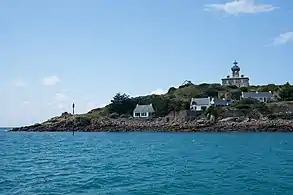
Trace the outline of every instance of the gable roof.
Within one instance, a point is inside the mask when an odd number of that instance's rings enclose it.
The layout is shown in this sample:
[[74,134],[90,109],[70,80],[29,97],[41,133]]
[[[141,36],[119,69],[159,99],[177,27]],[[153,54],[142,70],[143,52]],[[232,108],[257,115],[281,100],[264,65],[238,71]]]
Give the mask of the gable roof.
[[215,99],[213,100],[214,104],[215,105],[217,105],[222,106],[220,105],[226,106],[231,104],[231,102],[226,100],[220,99]]
[[264,98],[262,97],[269,98],[273,98],[273,94],[269,92],[243,92],[242,94],[243,98]]
[[145,113],[150,112],[148,113],[155,112],[153,107],[152,104],[146,105],[141,105],[137,104],[137,105],[133,112],[136,113]]
[[195,105],[209,105],[210,103],[210,98],[192,98],[191,103],[191,105],[194,101]]

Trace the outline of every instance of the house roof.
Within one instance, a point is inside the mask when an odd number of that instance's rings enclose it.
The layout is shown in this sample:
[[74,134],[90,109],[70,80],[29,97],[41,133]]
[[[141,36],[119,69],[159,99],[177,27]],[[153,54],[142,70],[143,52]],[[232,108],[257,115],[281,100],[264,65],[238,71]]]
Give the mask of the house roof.
[[214,99],[213,102],[214,100],[214,105],[228,105],[231,103],[229,101],[221,99]]
[[209,105],[210,103],[210,98],[192,98],[191,102],[193,103],[194,101],[195,105]]
[[153,107],[152,104],[146,105],[141,105],[137,104],[137,105],[133,112],[138,113],[145,113],[150,112],[148,113],[152,112],[155,112]]
[[225,80],[249,80],[249,77],[245,76],[243,77],[233,77],[227,78],[223,78],[222,81]]
[[260,98],[264,97],[267,98],[272,98],[273,96],[273,94],[269,92],[243,92],[242,96],[245,98]]

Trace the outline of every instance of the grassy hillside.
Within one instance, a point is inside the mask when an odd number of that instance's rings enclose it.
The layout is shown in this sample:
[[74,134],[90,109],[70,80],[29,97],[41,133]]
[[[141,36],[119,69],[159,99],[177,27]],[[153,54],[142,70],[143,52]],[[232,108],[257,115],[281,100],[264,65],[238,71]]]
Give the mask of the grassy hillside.
[[[247,88],[227,87],[222,86],[219,84],[208,84],[204,83],[199,85],[195,85],[191,83],[188,83],[177,88],[171,87],[166,94],[160,95],[152,95],[136,97],[130,97],[126,94],[117,93],[115,97],[113,98],[112,103],[103,108],[94,109],[87,113],[83,115],[92,118],[97,118],[102,116],[119,117],[127,117],[131,116],[133,110],[137,104],[148,104],[152,103],[156,111],[156,116],[165,116],[172,111],[176,111],[189,109],[190,99],[193,98],[207,97],[230,98],[234,100],[240,100],[241,92],[244,91],[270,91],[275,93],[277,98],[281,101],[288,101],[293,100],[293,86],[288,83],[281,85],[276,85],[272,84],[260,86],[251,86]],[[235,109],[242,109],[250,107],[250,110],[259,108],[263,111],[268,109],[272,110],[276,110],[280,106],[275,105],[268,107],[268,105],[263,105],[257,104],[252,108],[252,103],[248,103],[249,106],[243,105],[243,101],[241,106],[238,102],[237,106],[234,106]]]

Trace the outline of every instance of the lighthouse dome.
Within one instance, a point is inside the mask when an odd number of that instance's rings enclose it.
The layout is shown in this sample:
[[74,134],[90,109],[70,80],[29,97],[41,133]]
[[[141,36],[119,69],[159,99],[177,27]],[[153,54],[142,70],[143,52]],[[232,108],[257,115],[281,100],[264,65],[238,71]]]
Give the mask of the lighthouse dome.
[[233,71],[238,71],[239,73],[240,69],[240,66],[239,68],[238,63],[236,60],[233,64],[235,65],[230,69]]

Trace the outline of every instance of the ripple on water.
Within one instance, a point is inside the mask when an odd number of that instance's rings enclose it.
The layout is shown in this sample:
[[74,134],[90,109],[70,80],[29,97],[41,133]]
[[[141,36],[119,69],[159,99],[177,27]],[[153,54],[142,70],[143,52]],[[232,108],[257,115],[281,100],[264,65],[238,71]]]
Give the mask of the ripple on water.
[[249,195],[254,194],[260,195],[275,194],[286,195],[293,194],[293,175],[292,171],[293,165],[293,136],[289,134],[273,134],[267,133],[259,134],[247,133],[239,134],[235,133],[231,134],[225,133],[213,134],[153,133],[78,133],[74,136],[70,133],[20,133],[0,132],[0,141],[2,152],[0,175],[0,194],[6,195],[25,194],[39,195],[52,194],[86,194],[90,195],[99,194],[201,194]]

